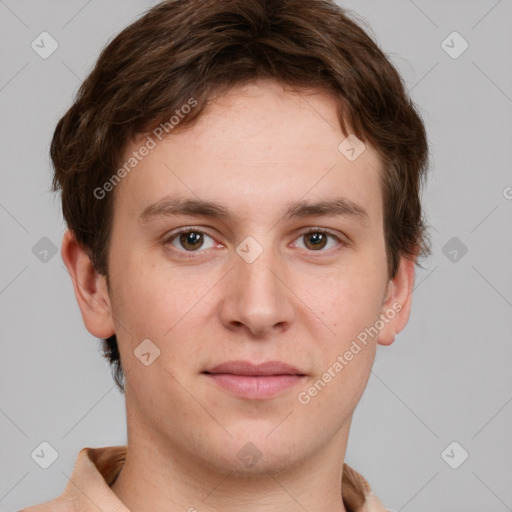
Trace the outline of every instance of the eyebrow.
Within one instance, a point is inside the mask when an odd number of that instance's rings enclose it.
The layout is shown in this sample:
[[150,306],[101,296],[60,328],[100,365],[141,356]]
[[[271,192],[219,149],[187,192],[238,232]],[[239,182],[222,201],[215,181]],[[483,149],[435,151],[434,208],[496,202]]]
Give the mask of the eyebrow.
[[[226,220],[237,220],[237,216],[220,203],[190,198],[177,198],[167,197],[146,207],[139,216],[140,222],[147,223],[154,219],[183,215],[190,216],[201,216]],[[289,202],[285,207],[281,220],[318,216],[349,216],[365,221],[369,219],[367,211],[360,205],[346,198],[336,198],[314,202],[302,200],[296,202]]]

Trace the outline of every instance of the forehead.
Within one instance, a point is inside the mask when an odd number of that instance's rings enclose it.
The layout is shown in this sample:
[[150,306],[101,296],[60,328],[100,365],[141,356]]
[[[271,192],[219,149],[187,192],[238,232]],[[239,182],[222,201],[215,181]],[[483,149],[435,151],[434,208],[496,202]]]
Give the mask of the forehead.
[[[378,216],[381,205],[379,178],[381,163],[377,152],[369,145],[356,147],[358,152],[365,148],[356,159],[349,159],[345,150],[354,141],[340,130],[337,100],[327,92],[319,90],[291,91],[272,81],[260,81],[253,84],[236,87],[221,95],[213,98],[194,124],[182,130],[177,130],[160,141],[153,136],[155,145],[118,187],[119,203],[128,203],[134,214],[159,199],[172,194],[211,200],[220,203],[228,203],[242,214],[249,215],[255,211],[267,212],[287,202],[345,194],[356,202],[366,203],[368,209]],[[127,147],[123,158],[127,159],[146,139],[142,138]]]

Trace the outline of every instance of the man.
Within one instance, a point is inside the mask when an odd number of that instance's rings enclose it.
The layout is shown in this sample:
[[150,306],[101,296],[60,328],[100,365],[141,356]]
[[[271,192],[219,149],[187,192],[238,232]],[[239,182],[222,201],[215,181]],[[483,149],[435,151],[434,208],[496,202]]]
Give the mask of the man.
[[56,129],[50,150],[55,169],[54,188],[62,191],[63,212],[69,227],[62,244],[62,256],[72,278],[76,296],[88,332],[105,341],[105,351],[126,401],[128,435],[127,446],[82,449],[65,492],[52,502],[27,508],[23,512],[60,511],[294,511],[372,512],[386,510],[363,477],[344,462],[352,415],[367,383],[378,344],[389,345],[408,322],[416,259],[428,253],[419,195],[428,155],[425,129],[394,68],[372,40],[336,4],[326,0],[169,0],[154,7],[109,44]]

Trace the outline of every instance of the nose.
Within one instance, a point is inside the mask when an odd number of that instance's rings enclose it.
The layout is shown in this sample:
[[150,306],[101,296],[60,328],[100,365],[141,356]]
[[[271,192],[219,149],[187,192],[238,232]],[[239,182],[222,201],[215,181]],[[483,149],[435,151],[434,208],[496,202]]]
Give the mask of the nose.
[[253,337],[264,337],[270,334],[288,329],[292,322],[295,314],[295,309],[293,305],[293,294],[290,290],[284,265],[279,260],[279,256],[268,250],[264,250],[257,259],[251,262],[245,260],[237,254],[234,255],[234,267],[228,275],[224,285],[223,298],[220,310],[221,320],[224,326],[230,330],[244,331]]

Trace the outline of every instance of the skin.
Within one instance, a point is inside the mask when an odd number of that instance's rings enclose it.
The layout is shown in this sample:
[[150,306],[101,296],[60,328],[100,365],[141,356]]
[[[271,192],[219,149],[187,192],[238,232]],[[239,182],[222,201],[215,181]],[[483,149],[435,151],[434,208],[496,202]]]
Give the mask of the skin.
[[[71,275],[85,324],[91,334],[102,339],[116,333],[126,380],[126,403],[129,447],[126,463],[112,489],[133,512],[198,510],[205,511],[344,511],[340,485],[351,419],[369,378],[377,344],[390,345],[408,321],[414,276],[414,262],[402,259],[397,275],[391,280],[387,274],[380,181],[381,161],[371,145],[353,162],[337,149],[346,136],[339,127],[334,98],[322,91],[292,92],[269,80],[233,89],[215,100],[192,127],[171,134],[156,146],[115,189],[113,228],[109,257],[110,291],[70,232],[65,233],[61,254]],[[237,359],[259,362],[280,359],[307,374],[299,384],[263,401],[240,398],[214,384],[202,371],[222,362]],[[231,210],[232,220],[200,216],[161,216],[144,223],[138,218],[144,209],[168,196],[215,201]],[[307,405],[299,402],[298,393],[309,389],[350,346],[356,336],[374,323],[398,302],[402,308]],[[342,197],[360,205],[368,213],[366,218],[355,215],[321,215],[292,219],[281,219],[287,202],[327,200]],[[256,260],[248,264],[235,250],[248,235],[254,238],[264,250]],[[146,367],[133,353],[144,339],[149,339],[160,349],[160,356]],[[203,241],[187,251],[179,236],[169,240],[179,227],[205,233]],[[250,441],[262,455],[255,465],[247,468],[236,455]],[[310,240],[315,229],[336,235],[318,248]],[[141,141],[126,146],[125,156],[140,147]]]

